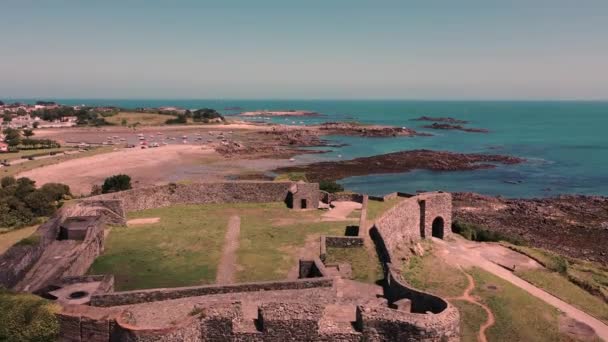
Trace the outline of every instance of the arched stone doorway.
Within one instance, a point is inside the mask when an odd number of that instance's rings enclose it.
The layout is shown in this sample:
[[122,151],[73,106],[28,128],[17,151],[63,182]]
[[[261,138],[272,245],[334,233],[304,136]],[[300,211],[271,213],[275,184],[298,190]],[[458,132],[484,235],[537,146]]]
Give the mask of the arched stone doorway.
[[432,225],[432,236],[438,238],[443,239],[444,235],[444,221],[442,217],[437,217],[433,220]]

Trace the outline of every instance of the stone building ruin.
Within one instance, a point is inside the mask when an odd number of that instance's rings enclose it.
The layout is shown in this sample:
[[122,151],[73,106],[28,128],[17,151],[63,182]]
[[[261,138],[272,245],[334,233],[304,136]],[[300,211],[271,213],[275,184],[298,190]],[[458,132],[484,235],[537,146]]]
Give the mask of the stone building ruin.
[[[319,257],[299,261],[299,279],[292,280],[123,291],[114,291],[113,275],[86,275],[86,271],[105,246],[103,230],[106,224],[125,224],[125,212],[181,204],[259,202],[283,202],[295,209],[316,209],[321,198],[318,184],[283,182],[226,182],[182,185],[172,184],[150,188],[136,189],[93,197],[61,208],[57,214],[38,229],[40,241],[37,245],[13,247],[0,256],[0,284],[19,291],[28,291],[56,301],[62,306],[57,315],[60,325],[60,340],[67,341],[377,341],[460,341],[459,311],[443,298],[415,289],[402,279],[398,262],[417,241],[430,237],[445,238],[450,235],[451,213],[451,195],[446,193],[424,193],[416,195],[397,193],[378,198],[361,195],[348,195],[363,203],[358,233],[353,236],[322,236]],[[325,247],[362,248],[367,238],[373,242],[384,270],[382,287],[357,282],[340,277],[340,270],[323,261]],[[185,306],[192,307],[189,313],[176,320],[150,325],[137,323],[144,310],[159,311]],[[366,209],[368,200],[386,200],[393,197],[403,197],[401,201],[374,221],[370,227],[366,225]],[[55,261],[57,250],[61,250],[60,262]]]

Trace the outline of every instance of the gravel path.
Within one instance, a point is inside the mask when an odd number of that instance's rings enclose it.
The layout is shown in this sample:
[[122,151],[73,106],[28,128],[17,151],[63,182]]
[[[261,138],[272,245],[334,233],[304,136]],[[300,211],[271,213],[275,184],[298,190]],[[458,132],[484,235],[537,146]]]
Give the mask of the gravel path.
[[236,252],[239,246],[240,224],[240,217],[235,215],[230,217],[228,224],[228,228],[226,232],[223,250],[217,272],[216,279],[216,284],[230,284],[236,282],[237,257]]

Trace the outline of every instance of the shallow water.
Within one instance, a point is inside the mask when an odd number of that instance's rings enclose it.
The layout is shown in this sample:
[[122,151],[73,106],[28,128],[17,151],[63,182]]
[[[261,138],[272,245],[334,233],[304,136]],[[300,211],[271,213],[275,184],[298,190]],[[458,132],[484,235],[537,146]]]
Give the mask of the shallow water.
[[[431,137],[362,138],[358,137],[328,137],[333,141],[350,145],[332,149],[331,153],[315,157],[334,159],[341,155],[343,159],[411,149],[427,149],[483,153],[499,153],[528,158],[525,164],[510,166],[500,166],[495,169],[457,172],[433,172],[421,170],[400,174],[360,176],[340,181],[350,190],[378,194],[397,190],[407,192],[420,190],[474,191],[486,194],[498,194],[513,197],[538,197],[569,193],[608,195],[608,139],[605,131],[608,126],[608,102],[545,102],[411,101],[257,100],[100,100],[72,99],[56,101],[67,104],[88,104],[133,107],[154,107],[172,105],[187,108],[215,108],[227,114],[237,110],[224,110],[230,107],[239,107],[243,110],[278,109],[300,109],[321,112],[323,117],[299,118],[274,118],[270,121],[292,124],[350,120],[370,123],[405,126],[435,134]],[[447,116],[471,121],[467,126],[490,129],[488,134],[425,129],[420,127],[431,123],[410,120],[423,115],[432,116]]]

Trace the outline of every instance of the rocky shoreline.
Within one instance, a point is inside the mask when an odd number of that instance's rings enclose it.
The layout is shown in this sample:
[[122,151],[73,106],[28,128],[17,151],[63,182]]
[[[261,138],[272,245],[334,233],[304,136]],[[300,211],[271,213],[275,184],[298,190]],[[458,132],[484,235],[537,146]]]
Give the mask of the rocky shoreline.
[[337,180],[353,176],[386,173],[399,173],[406,172],[416,169],[422,169],[438,171],[456,171],[494,168],[498,164],[517,164],[526,161],[517,157],[502,155],[474,154],[466,154],[443,151],[419,150],[410,150],[367,157],[357,158],[351,160],[319,162],[301,166],[279,168],[273,171],[280,173],[291,172],[305,172],[309,181],[330,180]]
[[499,197],[486,196],[474,193],[453,193],[454,215],[455,220],[470,223],[509,235],[523,239],[526,243],[572,257],[608,264],[608,198],[600,196],[566,195],[551,198],[533,199],[507,199]]
[[444,123],[439,123],[435,122],[434,124],[428,125],[423,126],[423,128],[433,129],[440,130],[458,130],[466,132],[477,133],[487,133],[490,131],[489,130],[481,128],[468,128],[461,125],[457,125]]

